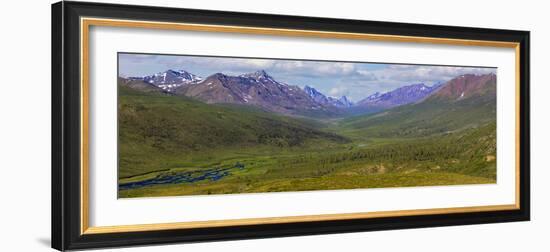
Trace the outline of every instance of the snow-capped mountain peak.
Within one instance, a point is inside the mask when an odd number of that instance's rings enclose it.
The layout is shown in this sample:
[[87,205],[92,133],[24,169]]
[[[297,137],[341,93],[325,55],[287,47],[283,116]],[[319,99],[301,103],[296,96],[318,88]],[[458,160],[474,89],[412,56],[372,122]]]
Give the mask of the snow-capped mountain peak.
[[277,82],[264,70],[258,70],[258,71],[250,73],[248,73],[240,75],[240,77],[249,78],[256,79],[254,80],[261,81],[266,81]]
[[198,81],[202,80],[202,78],[198,76],[188,72],[184,70],[168,70],[180,78],[184,80],[191,81]]
[[340,103],[341,103],[346,107],[351,107],[353,104],[354,103],[345,96],[343,96],[338,99]]
[[322,104],[327,104],[329,101],[327,97],[316,89],[307,85],[302,89],[306,92],[306,94],[316,102]]
[[416,102],[426,97],[436,90],[440,85],[428,86],[423,83],[418,83],[400,87],[388,92],[384,93],[377,92],[358,102],[357,105],[364,107],[381,108],[389,108],[397,106]]
[[365,100],[374,100],[380,97],[381,95],[381,93],[379,92],[377,92],[365,98]]
[[340,108],[347,108],[352,106],[352,102],[345,96],[339,97],[341,98],[332,97],[328,97],[316,89],[307,85],[306,85],[303,90],[315,101],[323,105],[329,105]]
[[354,104],[345,96],[341,96],[340,98],[332,97],[328,97],[328,102],[329,100],[330,105],[334,106],[338,108],[348,108],[352,106]]
[[166,91],[170,92],[174,90],[178,87],[183,85],[196,83],[202,80],[202,78],[198,76],[188,72],[184,70],[175,70],[169,69],[169,70],[142,77],[133,77],[135,78],[139,78],[148,83],[156,86]]

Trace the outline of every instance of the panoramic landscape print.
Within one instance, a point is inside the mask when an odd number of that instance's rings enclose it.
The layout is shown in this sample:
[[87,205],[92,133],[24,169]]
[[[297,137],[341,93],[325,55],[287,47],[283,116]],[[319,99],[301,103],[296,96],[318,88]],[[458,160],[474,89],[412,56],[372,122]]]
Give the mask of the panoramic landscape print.
[[118,198],[325,190],[480,184],[496,183],[496,68],[329,61],[119,53],[118,60]]

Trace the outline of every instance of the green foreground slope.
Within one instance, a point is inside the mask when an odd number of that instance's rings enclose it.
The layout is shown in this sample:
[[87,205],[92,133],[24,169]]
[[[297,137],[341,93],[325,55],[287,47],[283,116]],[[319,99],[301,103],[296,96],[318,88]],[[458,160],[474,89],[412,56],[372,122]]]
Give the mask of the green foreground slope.
[[307,148],[320,148],[338,144],[347,143],[347,139],[338,135],[318,130],[313,122],[274,115],[251,108],[225,105],[209,105],[188,98],[172,96],[166,94],[137,91],[124,86],[119,86],[118,118],[119,130],[119,178],[127,177],[154,171],[195,164],[202,164],[212,159],[211,154],[216,153],[219,158],[224,155],[225,150],[232,149],[234,153],[252,148],[256,151],[278,149]]

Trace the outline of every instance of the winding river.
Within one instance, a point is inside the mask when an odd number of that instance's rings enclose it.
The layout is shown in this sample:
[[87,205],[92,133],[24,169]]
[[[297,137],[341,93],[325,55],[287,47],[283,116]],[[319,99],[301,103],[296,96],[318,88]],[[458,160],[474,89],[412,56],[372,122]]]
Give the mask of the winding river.
[[212,168],[201,170],[174,172],[160,174],[153,178],[134,182],[122,183],[118,185],[119,190],[135,189],[147,186],[167,184],[172,184],[191,183],[208,180],[211,181],[216,181],[221,179],[231,174],[230,170],[235,168],[242,169],[245,167],[243,166],[237,166],[230,168]]

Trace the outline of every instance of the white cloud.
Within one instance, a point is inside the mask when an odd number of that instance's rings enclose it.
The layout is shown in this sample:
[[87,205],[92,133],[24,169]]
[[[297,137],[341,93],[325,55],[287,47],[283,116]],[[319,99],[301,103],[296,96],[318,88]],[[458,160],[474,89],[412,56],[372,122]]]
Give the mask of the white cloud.
[[417,82],[422,82],[431,83],[439,81],[447,81],[455,77],[465,74],[480,74],[495,73],[495,68],[481,68],[461,67],[439,66],[426,66],[404,65],[392,65],[387,68],[371,72],[378,78],[386,81]]
[[368,70],[357,70],[357,72],[361,77],[362,80],[367,81],[373,81],[378,80],[378,77],[372,72]]
[[328,94],[331,96],[336,97],[340,97],[344,95],[347,95],[348,91],[348,88],[344,86],[337,86],[339,87],[334,87],[329,90]]
[[299,76],[317,76],[322,77],[347,76],[351,75],[356,74],[356,69],[355,64],[351,63],[337,62],[322,62],[300,61],[276,61],[269,70],[276,72],[283,72],[287,74],[291,74]]
[[356,64],[341,62],[317,62],[309,61],[287,60],[254,59],[240,58],[201,57],[183,57],[165,56],[161,55],[156,58],[157,63],[165,65],[168,68],[183,68],[190,65],[201,65],[216,69],[226,69],[230,72],[240,72],[242,73],[259,70],[265,70],[269,72],[275,72],[284,73],[287,75],[308,76],[313,77],[318,76],[322,77],[333,76],[344,76],[357,74],[356,68]]

